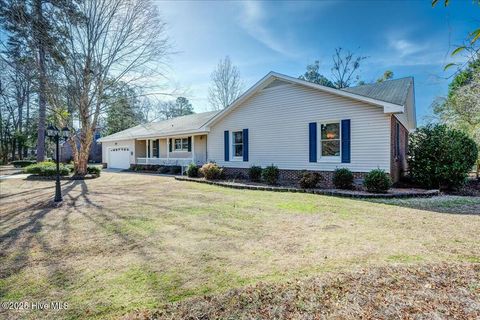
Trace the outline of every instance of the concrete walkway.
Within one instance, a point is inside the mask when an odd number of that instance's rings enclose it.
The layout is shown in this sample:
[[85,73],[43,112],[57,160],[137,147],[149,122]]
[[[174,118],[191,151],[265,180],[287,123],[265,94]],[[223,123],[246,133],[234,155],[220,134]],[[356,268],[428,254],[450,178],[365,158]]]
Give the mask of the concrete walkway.
[[9,179],[22,179],[26,178],[29,174],[22,174],[22,168],[16,168],[11,165],[2,165],[4,166],[0,166],[0,180]]
[[27,178],[30,174],[12,174],[8,175],[2,175],[0,176],[0,180],[13,179],[23,179]]

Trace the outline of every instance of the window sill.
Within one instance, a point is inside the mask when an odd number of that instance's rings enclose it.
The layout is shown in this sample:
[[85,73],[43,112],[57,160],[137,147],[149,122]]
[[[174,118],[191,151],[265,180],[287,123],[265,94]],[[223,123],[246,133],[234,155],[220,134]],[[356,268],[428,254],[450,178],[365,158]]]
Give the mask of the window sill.
[[317,162],[326,163],[341,163],[341,158],[337,157],[333,158],[327,158],[323,157],[325,158],[321,158],[317,160]]
[[234,157],[236,158],[231,158],[230,161],[235,162],[243,162],[243,157]]

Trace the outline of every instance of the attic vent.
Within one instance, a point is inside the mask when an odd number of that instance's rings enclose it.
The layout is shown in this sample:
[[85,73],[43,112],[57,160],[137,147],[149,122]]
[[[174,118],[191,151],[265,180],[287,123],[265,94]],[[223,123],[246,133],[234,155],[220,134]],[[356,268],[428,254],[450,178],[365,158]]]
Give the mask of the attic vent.
[[289,84],[290,83],[280,80],[276,79],[264,88],[265,89]]

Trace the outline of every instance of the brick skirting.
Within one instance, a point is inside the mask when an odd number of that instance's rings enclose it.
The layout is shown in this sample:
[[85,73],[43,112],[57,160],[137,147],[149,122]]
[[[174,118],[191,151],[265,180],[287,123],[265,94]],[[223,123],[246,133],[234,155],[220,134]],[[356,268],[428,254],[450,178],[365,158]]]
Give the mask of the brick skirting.
[[[300,178],[303,172],[307,171],[310,172],[317,172],[323,176],[324,180],[319,183],[319,187],[329,188],[333,187],[333,171],[323,171],[301,170],[293,170],[279,169],[280,174],[279,181],[283,182],[296,184]],[[248,179],[248,168],[237,168],[223,167],[223,172],[227,178]],[[365,178],[366,172],[353,172],[354,180],[363,180]]]
[[217,180],[215,181],[207,180],[200,178],[191,178],[183,176],[175,176],[174,179],[181,181],[187,181],[207,184],[219,186],[236,189],[259,190],[264,191],[289,192],[309,193],[323,195],[353,198],[399,198],[422,197],[431,197],[439,195],[439,190],[427,190],[417,191],[419,190],[404,191],[400,192],[393,189],[389,190],[392,192],[378,194],[361,191],[350,190],[330,189],[303,189],[294,187],[259,185],[251,185],[240,182],[232,182]]

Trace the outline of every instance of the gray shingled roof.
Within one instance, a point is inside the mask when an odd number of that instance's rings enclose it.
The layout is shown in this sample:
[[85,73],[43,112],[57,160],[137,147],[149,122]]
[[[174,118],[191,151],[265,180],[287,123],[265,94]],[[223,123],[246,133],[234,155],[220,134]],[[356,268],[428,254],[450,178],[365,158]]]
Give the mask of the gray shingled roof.
[[411,77],[397,79],[384,81],[379,83],[367,84],[354,87],[345,88],[341,90],[343,90],[352,93],[383,101],[399,105],[405,105],[408,93],[408,90],[411,85],[413,85],[413,78]]
[[200,131],[205,123],[219,111],[214,111],[212,112],[207,112],[194,114],[175,118],[167,120],[142,124],[99,139],[100,142],[108,141],[125,140],[143,137],[155,136],[164,136],[178,133]]

